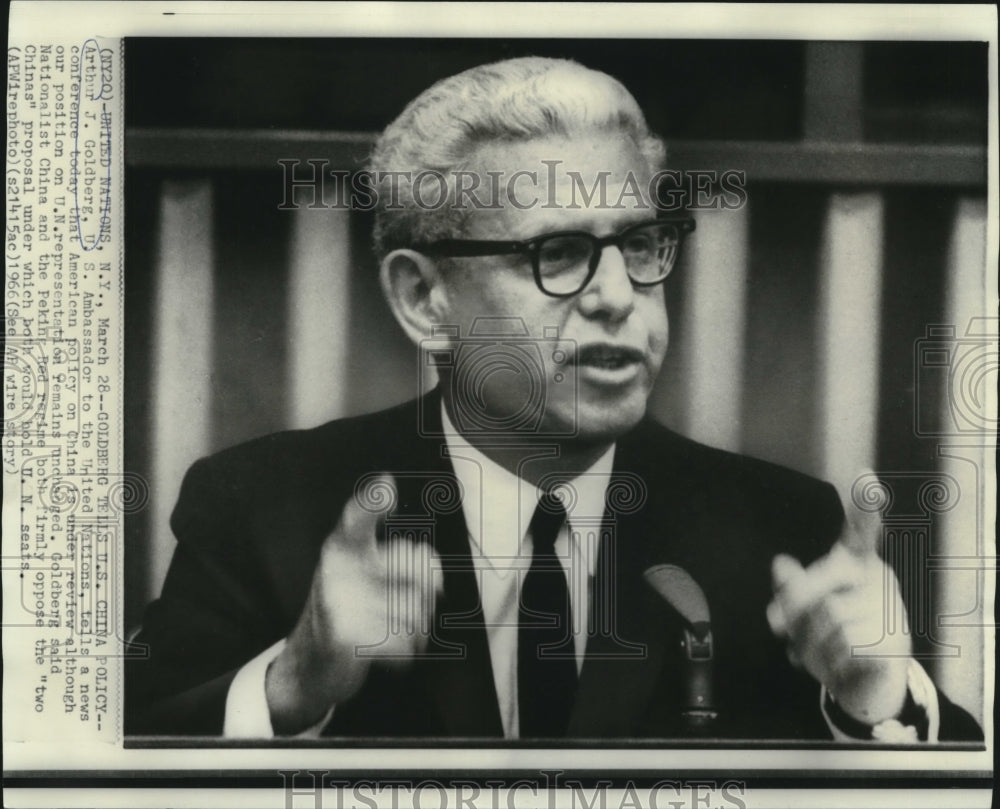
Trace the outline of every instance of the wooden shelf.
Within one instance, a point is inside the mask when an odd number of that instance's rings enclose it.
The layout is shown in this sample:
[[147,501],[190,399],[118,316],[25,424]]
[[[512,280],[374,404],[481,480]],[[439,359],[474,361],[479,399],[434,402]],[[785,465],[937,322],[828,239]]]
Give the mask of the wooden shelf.
[[[809,141],[787,142],[761,141],[681,141],[668,144],[669,166],[679,169],[745,170],[748,181],[810,182],[847,185],[926,185],[986,187],[986,147],[967,145],[926,145]],[[375,138],[374,133],[288,130],[241,130],[166,128],[134,128],[126,131],[126,163],[129,167],[207,170],[266,170],[278,167],[278,159],[326,159],[331,169],[354,170],[363,167]]]

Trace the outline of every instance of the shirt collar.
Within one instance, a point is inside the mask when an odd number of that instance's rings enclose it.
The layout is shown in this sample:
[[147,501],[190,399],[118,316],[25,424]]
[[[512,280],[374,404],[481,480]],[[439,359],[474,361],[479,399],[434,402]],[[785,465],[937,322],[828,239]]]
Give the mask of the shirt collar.
[[[497,571],[509,568],[502,560],[516,558],[540,495],[538,488],[504,468],[469,443],[452,424],[442,400],[441,416],[448,453],[462,492],[462,507],[474,554],[480,554]],[[568,521],[601,520],[605,510],[605,497],[612,472],[615,450],[614,444],[584,472],[568,481],[576,494],[567,510]],[[592,575],[597,556],[591,553],[589,560]]]

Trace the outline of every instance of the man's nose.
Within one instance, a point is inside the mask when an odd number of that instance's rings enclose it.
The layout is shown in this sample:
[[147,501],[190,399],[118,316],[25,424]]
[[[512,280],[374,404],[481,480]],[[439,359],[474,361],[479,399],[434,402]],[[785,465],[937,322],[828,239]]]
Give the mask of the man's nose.
[[581,295],[580,305],[585,314],[592,316],[603,316],[613,320],[625,319],[635,307],[635,289],[628,275],[624,257],[616,245],[605,245],[602,251],[595,274]]

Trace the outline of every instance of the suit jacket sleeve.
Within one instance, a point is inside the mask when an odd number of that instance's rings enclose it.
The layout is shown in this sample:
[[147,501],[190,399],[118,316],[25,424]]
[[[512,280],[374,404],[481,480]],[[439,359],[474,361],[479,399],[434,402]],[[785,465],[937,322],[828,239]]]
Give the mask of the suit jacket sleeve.
[[957,741],[984,741],[984,736],[982,729],[973,717],[961,707],[950,701],[940,688],[936,688],[940,713],[940,722],[938,740],[942,742]]
[[134,734],[222,734],[228,686],[241,666],[284,635],[285,630],[268,601],[268,585],[249,537],[245,493],[234,482],[231,466],[208,459],[197,462],[186,475],[171,521],[178,542],[160,598],[146,610],[141,633],[135,639],[136,649],[126,665],[126,732]]

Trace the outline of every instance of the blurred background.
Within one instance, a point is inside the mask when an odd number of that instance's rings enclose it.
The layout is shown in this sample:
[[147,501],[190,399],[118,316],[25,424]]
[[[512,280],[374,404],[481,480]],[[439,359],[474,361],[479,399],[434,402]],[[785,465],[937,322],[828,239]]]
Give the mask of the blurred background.
[[[667,425],[706,443],[765,458],[835,482],[871,507],[884,506],[885,552],[901,579],[916,650],[952,697],[982,718],[987,573],[995,565],[984,449],[995,424],[981,409],[996,386],[995,289],[986,289],[987,43],[973,42],[327,39],[127,39],[126,44],[126,375],[125,468],[150,482],[148,505],[126,520],[126,630],[139,625],[143,608],[158,593],[175,543],[167,523],[185,470],[196,458],[255,436],[382,408],[412,398],[419,387],[416,354],[382,301],[370,248],[371,216],[346,210],[278,209],[286,193],[280,159],[327,160],[331,169],[354,171],[363,165],[375,135],[433,81],[480,63],[526,54],[570,57],[621,79],[645,109],[651,128],[667,139],[669,168],[746,172],[747,205],[736,211],[698,212],[698,225],[668,286],[672,344],[650,408]],[[856,480],[868,468],[879,477]]]

